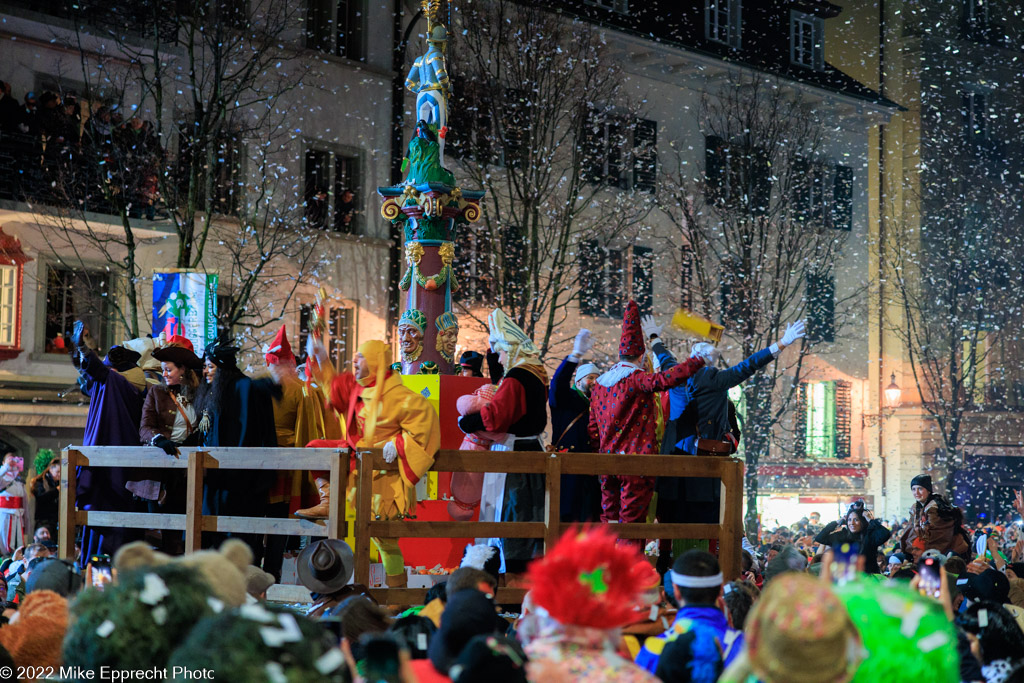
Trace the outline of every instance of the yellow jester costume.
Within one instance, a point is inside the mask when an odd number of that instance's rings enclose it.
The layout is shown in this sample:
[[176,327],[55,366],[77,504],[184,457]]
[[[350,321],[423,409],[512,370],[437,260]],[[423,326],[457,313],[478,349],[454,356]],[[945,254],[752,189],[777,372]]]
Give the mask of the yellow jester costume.
[[[376,471],[373,478],[372,513],[381,519],[399,519],[413,511],[416,503],[415,487],[420,478],[429,470],[440,447],[440,427],[438,415],[426,398],[403,386],[400,375],[390,372],[390,347],[381,341],[373,340],[360,345],[359,350],[369,366],[369,376],[357,382],[363,387],[355,418],[361,435],[358,442],[359,448],[386,448],[391,443],[398,456],[399,471]],[[404,562],[396,539],[374,539],[389,577],[389,585],[393,587],[404,578]],[[350,495],[358,478],[353,475]]]

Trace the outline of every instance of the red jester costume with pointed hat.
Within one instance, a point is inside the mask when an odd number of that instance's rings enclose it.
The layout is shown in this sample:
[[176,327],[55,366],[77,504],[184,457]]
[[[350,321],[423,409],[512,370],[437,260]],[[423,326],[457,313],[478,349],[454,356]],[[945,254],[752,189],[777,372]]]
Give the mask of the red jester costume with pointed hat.
[[[645,351],[638,304],[630,299],[624,315],[619,352],[621,360],[597,379],[592,395],[589,429],[592,443],[600,453],[641,454],[658,454],[660,446],[656,433],[656,393],[682,384],[704,365],[702,359],[690,359],[664,372],[650,373],[643,371],[638,364]],[[654,476],[600,476],[602,492],[602,521],[643,522],[654,491]],[[633,541],[642,546],[643,540]]]

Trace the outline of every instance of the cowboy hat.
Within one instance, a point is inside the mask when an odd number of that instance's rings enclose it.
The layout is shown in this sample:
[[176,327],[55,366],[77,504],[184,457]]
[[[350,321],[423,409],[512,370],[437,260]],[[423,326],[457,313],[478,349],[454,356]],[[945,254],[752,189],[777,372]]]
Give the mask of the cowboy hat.
[[297,571],[300,583],[312,592],[323,594],[335,593],[351,581],[354,569],[354,553],[348,544],[341,540],[333,539],[320,539],[308,545],[299,556],[297,563]]
[[180,366],[191,368],[193,370],[200,370],[203,364],[201,359],[190,349],[181,345],[169,343],[169,344],[153,351],[151,356],[160,362],[172,362]]

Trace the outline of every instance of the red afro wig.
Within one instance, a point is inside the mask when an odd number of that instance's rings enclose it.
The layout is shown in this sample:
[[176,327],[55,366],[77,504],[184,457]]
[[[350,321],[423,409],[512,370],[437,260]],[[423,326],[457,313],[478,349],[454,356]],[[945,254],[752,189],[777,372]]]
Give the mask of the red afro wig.
[[552,618],[563,624],[605,629],[618,627],[637,620],[635,607],[642,592],[658,582],[658,575],[636,546],[617,543],[617,537],[603,526],[568,531],[551,552],[531,564],[527,572],[534,603],[545,609]]

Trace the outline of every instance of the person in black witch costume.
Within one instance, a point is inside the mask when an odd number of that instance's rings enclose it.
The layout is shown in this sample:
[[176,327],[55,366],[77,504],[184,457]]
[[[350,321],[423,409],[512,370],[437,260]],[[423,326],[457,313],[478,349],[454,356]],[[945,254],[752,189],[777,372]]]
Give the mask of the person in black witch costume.
[[[202,409],[209,416],[209,427],[205,434],[204,443],[205,447],[277,447],[277,440],[272,400],[282,392],[271,378],[251,379],[238,369],[236,357],[238,348],[221,343],[215,343],[207,348],[205,358],[217,366],[217,371]],[[236,470],[232,471],[213,470],[206,473],[203,498],[203,515],[261,517],[265,515],[269,491],[273,478],[273,472]],[[252,549],[257,567],[262,556],[262,548],[257,535],[239,535]],[[204,534],[204,545],[219,545],[222,539],[220,534]]]

